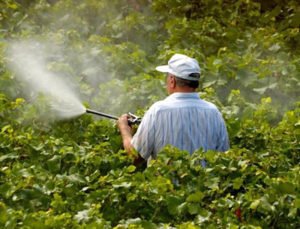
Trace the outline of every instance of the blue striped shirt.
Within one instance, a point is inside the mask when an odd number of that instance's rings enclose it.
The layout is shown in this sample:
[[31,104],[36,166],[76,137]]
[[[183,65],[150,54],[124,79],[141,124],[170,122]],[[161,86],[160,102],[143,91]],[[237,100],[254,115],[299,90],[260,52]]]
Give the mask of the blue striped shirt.
[[225,124],[221,114],[214,104],[200,99],[197,93],[173,93],[165,99],[152,105],[143,118],[139,127],[131,142],[133,146],[145,160],[148,160],[148,164],[153,158],[156,158],[158,152],[162,150],[167,145],[172,145],[182,150],[186,150],[191,154],[196,150],[201,148],[205,151],[209,150],[218,151],[225,151],[229,149],[229,143],[228,136]]

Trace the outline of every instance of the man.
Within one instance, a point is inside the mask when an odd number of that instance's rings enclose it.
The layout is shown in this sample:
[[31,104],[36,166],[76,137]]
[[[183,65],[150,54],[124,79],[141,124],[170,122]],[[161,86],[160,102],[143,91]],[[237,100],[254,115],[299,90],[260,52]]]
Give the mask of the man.
[[168,62],[168,65],[158,66],[155,70],[166,73],[166,84],[169,96],[165,99],[157,102],[151,106],[144,116],[136,133],[133,137],[131,133],[131,128],[128,124],[129,115],[125,114],[120,117],[118,121],[118,126],[122,136],[124,149],[131,155],[134,149],[138,152],[137,162],[143,159],[149,163],[151,160],[156,158],[158,153],[167,145],[171,145],[187,151],[191,154],[196,150],[200,148],[204,150],[225,151],[229,149],[229,144],[227,131],[222,116],[214,104],[202,100],[195,91],[199,84],[200,70],[197,60],[181,54],[174,54]]

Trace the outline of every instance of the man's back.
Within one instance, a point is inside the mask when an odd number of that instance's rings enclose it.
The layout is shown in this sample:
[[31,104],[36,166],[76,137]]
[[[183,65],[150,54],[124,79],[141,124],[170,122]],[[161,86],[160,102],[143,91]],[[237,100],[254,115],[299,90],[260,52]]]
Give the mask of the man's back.
[[196,93],[174,93],[165,99],[154,104],[146,113],[140,126],[131,143],[143,158],[149,161],[156,157],[157,153],[167,145],[171,145],[183,150],[187,150],[191,155],[196,150],[203,147],[204,151],[210,150],[223,151],[229,150],[229,145],[227,131],[222,117],[219,111],[213,104],[200,99]]

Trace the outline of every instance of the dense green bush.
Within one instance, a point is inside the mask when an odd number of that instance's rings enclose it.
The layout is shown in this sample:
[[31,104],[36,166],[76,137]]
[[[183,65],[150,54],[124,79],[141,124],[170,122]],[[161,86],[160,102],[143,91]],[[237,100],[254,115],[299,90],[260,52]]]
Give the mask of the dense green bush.
[[[238,228],[240,226],[258,228],[296,228],[299,218],[299,157],[300,137],[299,121],[300,107],[287,112],[276,127],[272,127],[266,116],[272,109],[267,98],[254,111],[252,119],[245,118],[237,124],[233,121],[228,121],[230,128],[235,128],[235,134],[231,135],[232,149],[225,153],[208,152],[204,153],[200,150],[191,156],[186,152],[168,147],[159,154],[159,158],[147,168],[135,167],[132,162],[121,149],[121,140],[114,126],[106,120],[93,122],[90,117],[78,118],[72,121],[57,123],[53,129],[44,131],[39,129],[42,123],[24,127],[20,120],[10,119],[1,129],[1,155],[0,159],[1,171],[0,195],[1,199],[1,224],[9,228],[20,227],[24,228],[95,227],[109,227],[118,225],[117,228],[137,227],[154,228],[166,226],[187,227],[195,228],[205,226],[213,228],[218,227]],[[11,103],[3,94],[1,98],[1,120],[16,113],[22,113],[24,104],[19,100]],[[199,163],[204,157],[209,164],[204,170]]]

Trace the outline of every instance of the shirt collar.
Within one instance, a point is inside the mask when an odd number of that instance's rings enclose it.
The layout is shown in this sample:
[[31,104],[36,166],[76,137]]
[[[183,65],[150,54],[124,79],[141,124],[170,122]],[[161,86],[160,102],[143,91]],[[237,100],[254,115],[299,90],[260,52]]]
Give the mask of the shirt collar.
[[196,92],[192,93],[183,93],[177,92],[175,93],[174,93],[168,96],[167,98],[170,99],[182,99],[180,98],[185,99],[200,99],[199,95]]

